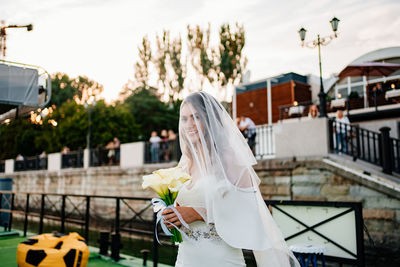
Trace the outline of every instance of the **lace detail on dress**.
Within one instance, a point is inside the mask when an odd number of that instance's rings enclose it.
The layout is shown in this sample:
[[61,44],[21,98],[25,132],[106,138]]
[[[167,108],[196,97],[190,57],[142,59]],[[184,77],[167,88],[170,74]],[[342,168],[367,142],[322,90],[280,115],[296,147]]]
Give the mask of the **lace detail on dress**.
[[208,225],[203,226],[205,227],[197,227],[193,229],[189,229],[185,227],[182,227],[182,231],[191,239],[195,241],[199,241],[199,239],[218,240],[222,240],[220,236],[218,235],[216,231],[215,224],[211,223]]

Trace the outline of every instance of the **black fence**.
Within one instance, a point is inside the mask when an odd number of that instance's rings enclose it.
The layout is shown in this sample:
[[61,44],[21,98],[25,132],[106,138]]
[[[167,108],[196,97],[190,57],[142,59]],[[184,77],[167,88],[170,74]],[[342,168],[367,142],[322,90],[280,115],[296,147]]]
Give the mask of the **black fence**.
[[89,165],[93,167],[97,166],[118,165],[120,164],[120,148],[107,149],[103,148],[98,148],[94,149],[90,149],[90,161]]
[[77,150],[79,151],[74,151],[66,153],[61,155],[61,168],[82,168],[83,166],[83,154],[84,156],[83,150]]
[[296,118],[303,117],[307,116],[309,112],[309,107],[314,103],[311,101],[305,101],[303,102],[299,102],[294,105],[295,104],[283,105],[279,106],[279,116],[280,120],[282,120],[292,118]]
[[5,171],[5,161],[0,161],[0,173],[4,173]]
[[[99,246],[106,246],[105,254],[107,252],[109,243],[111,246],[111,257],[116,261],[120,260],[121,238],[121,233],[145,236],[149,236],[153,238],[152,258],[155,266],[158,264],[158,243],[155,237],[155,225],[156,217],[152,209],[151,198],[146,198],[126,197],[112,196],[61,194],[21,193],[6,191],[0,191],[0,214],[8,216],[0,216],[0,220],[5,229],[10,231],[13,226],[13,217],[23,218],[23,230],[24,236],[26,236],[29,222],[39,222],[37,231],[38,235],[43,233],[45,221],[54,221],[59,223],[59,229],[52,229],[57,230],[61,233],[65,233],[66,229],[66,224],[79,226],[82,230],[79,232],[89,243],[89,228],[107,230],[113,233],[111,243],[107,240]],[[158,235],[163,241],[169,238],[163,234]]]
[[153,144],[153,145],[149,142],[145,142],[144,155],[144,163],[164,163],[174,161],[179,161],[179,160],[181,156],[181,152],[179,143],[179,139],[174,140],[164,141],[158,143],[158,146]]
[[345,154],[353,157],[353,160],[361,159],[377,166],[381,166],[384,173],[391,174],[394,172],[400,173],[400,139],[390,138],[390,128],[386,127],[381,128],[379,133],[361,128],[356,125],[352,125],[339,122],[333,119],[329,119],[329,144],[331,152]]
[[[28,193],[5,191],[0,191],[0,213],[8,216],[0,216],[1,223],[7,231],[13,228],[13,217],[23,218],[23,232],[25,237],[28,230],[28,223],[39,221],[37,233],[43,234],[45,221],[51,220],[59,223],[59,233],[65,233],[67,224],[77,225],[81,227],[80,233],[89,243],[89,230],[107,230],[113,233],[111,242],[100,243],[100,251],[107,253],[109,243],[111,247],[111,257],[116,261],[120,260],[121,234],[133,234],[141,236],[147,236],[152,238],[152,251],[153,267],[158,265],[158,243],[155,237],[155,230],[156,214],[152,211],[151,198],[146,198],[111,196],[63,194]],[[348,238],[357,238],[357,252],[349,252],[356,260],[351,260],[334,257],[327,257],[327,259],[335,262],[356,264],[363,267],[364,260],[362,207],[361,203],[337,202],[291,201],[282,201],[266,200],[265,203],[271,208],[276,209],[286,215],[288,219],[302,225],[297,232],[285,237],[287,241],[307,232],[312,232],[320,236],[338,248],[348,252],[343,246],[320,232],[318,227],[350,212],[355,212],[355,217],[356,235]],[[327,206],[346,209],[342,212],[312,225],[307,224],[293,214],[288,213],[280,207],[283,205],[316,207]],[[167,236],[159,234],[161,240],[168,240]]]
[[19,171],[38,170],[42,170],[47,169],[47,164],[48,160],[47,157],[40,157],[38,154],[37,156],[29,157],[26,158],[22,160],[15,160],[14,169],[15,172]]

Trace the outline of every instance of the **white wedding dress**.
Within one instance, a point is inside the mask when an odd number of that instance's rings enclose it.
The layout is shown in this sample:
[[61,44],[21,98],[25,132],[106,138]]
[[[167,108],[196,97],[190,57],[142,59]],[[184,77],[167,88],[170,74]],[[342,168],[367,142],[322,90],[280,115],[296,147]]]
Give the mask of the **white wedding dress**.
[[[179,244],[178,255],[175,267],[241,267],[246,266],[242,251],[243,250],[229,246],[217,233],[214,225],[212,224],[207,225],[204,221],[196,221],[189,224],[190,228],[182,227],[181,230],[185,232],[188,238],[183,237],[183,242]],[[191,189],[184,185],[180,191],[176,201],[181,206],[201,208],[205,208],[204,195],[204,182],[198,180]]]

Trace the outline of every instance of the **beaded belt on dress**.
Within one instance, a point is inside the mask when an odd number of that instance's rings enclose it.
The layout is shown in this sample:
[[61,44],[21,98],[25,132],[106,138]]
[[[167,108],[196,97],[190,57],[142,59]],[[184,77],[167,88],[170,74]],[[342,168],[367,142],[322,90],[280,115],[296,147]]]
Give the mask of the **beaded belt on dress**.
[[206,227],[197,227],[193,229],[189,229],[185,227],[180,228],[189,238],[194,240],[197,241],[200,239],[220,240],[221,240],[221,237],[217,234],[215,226],[215,224],[209,223],[211,224],[204,226]]

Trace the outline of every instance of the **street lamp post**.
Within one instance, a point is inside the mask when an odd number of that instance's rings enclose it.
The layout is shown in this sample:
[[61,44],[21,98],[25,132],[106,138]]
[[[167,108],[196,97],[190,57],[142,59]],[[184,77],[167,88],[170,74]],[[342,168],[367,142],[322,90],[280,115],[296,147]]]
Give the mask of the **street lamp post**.
[[320,82],[320,91],[318,95],[319,96],[320,104],[320,117],[325,117],[327,116],[326,107],[326,94],[324,91],[322,76],[321,52],[321,45],[327,45],[335,38],[337,38],[337,34],[338,24],[340,20],[335,17],[330,21],[334,34],[328,36],[322,37],[321,38],[319,33],[316,38],[318,39],[306,42],[305,41],[304,42],[307,29],[302,28],[298,31],[300,38],[302,42],[302,47],[307,46],[305,47],[314,48],[318,47],[319,59]]
[[96,102],[95,100],[89,101],[92,99],[90,98],[89,100],[84,103],[85,108],[87,108],[88,112],[88,125],[87,142],[87,150],[88,148],[90,152],[91,146],[91,123],[92,125],[91,119],[91,115],[93,106],[97,103]]
[[8,25],[6,26],[4,21],[1,21],[0,30],[0,48],[2,57],[5,58],[6,54],[6,38],[7,34],[6,29],[13,28],[26,28],[28,32],[33,30],[33,26],[32,24],[26,25]]

